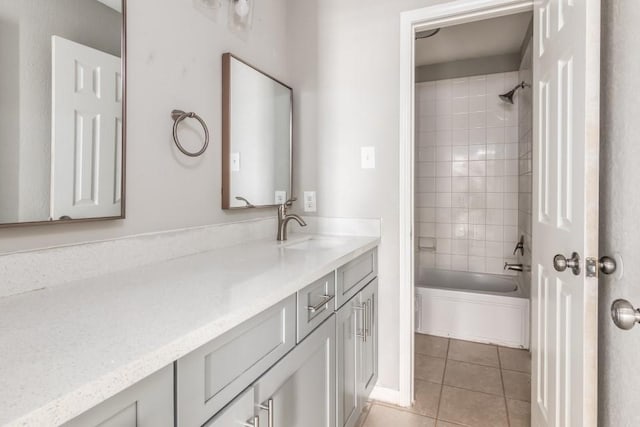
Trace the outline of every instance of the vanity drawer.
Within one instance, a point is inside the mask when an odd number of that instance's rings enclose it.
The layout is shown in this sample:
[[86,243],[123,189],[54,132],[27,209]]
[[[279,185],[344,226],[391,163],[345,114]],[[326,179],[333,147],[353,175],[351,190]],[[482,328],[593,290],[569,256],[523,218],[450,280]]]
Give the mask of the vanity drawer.
[[298,292],[297,307],[297,342],[301,341],[311,332],[333,313],[334,309],[335,287],[335,273],[333,271],[322,278],[314,282]]
[[364,286],[377,276],[377,247],[366,253],[351,261],[338,269],[336,276],[337,285],[336,292],[336,310],[344,304],[360,291]]
[[176,388],[177,414],[177,427],[201,426],[295,346],[296,310],[296,295],[293,295],[209,343],[190,353],[177,361]]
[[94,426],[107,427],[172,427],[174,414],[173,383],[174,376],[173,363],[105,401],[63,425],[65,427],[90,427]]

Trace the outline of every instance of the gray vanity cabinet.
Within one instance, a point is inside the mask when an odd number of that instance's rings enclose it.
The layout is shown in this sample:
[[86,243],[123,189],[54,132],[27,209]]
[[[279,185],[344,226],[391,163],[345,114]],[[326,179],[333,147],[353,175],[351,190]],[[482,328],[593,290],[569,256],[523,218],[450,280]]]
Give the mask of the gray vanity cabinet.
[[174,373],[172,364],[153,374],[63,425],[67,427],[174,427],[174,406],[173,379]]
[[336,318],[337,358],[337,427],[353,427],[358,420],[364,405],[376,383],[378,374],[377,360],[378,356],[377,323],[378,280],[376,278],[338,310]]

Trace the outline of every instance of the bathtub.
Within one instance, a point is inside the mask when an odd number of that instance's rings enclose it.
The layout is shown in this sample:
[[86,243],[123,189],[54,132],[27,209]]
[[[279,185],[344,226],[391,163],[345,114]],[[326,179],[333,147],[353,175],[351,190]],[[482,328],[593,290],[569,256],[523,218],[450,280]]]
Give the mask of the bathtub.
[[415,288],[416,318],[416,332],[420,333],[518,348],[529,348],[529,298],[518,285],[515,277],[478,273],[473,273],[430,269],[421,271],[417,274]]

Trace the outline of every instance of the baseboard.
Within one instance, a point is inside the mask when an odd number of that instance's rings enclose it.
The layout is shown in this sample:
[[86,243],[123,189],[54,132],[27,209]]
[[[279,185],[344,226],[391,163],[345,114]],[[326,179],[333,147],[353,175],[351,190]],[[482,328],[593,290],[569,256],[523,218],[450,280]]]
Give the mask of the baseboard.
[[393,389],[380,386],[375,386],[371,393],[369,399],[399,406],[407,406],[402,404],[400,391]]

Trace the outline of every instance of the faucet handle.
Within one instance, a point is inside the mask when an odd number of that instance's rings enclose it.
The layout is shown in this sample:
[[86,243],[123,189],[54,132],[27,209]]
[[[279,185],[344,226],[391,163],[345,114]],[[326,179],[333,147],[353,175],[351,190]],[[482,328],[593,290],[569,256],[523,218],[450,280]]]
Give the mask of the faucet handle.
[[292,206],[293,202],[297,201],[297,198],[295,197],[293,197],[289,199],[284,203],[284,205],[289,207]]

